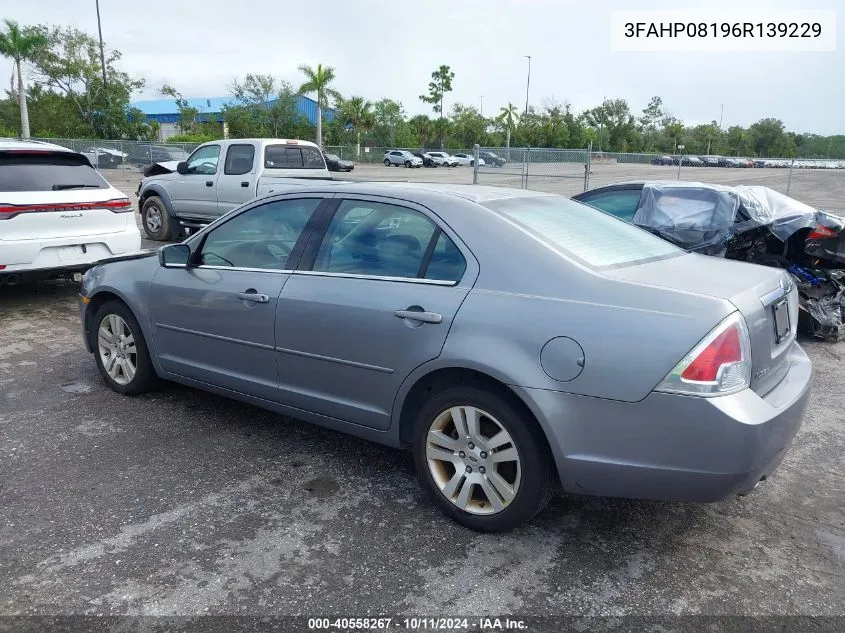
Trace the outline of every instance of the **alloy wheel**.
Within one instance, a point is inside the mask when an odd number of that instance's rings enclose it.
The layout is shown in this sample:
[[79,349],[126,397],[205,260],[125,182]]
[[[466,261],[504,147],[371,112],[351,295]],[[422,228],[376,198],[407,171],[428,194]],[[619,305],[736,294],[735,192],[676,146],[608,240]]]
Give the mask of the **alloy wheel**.
[[105,371],[114,382],[120,385],[128,385],[134,378],[138,369],[137,349],[133,334],[124,319],[115,314],[108,314],[101,320],[98,332],[98,352]]
[[151,205],[147,207],[145,221],[147,229],[152,233],[158,232],[162,226],[162,218],[160,209],[156,205]]
[[426,440],[426,459],[430,473],[441,494],[458,508],[470,514],[479,515],[495,514],[505,509],[515,498],[519,490],[522,472],[519,452],[514,440],[502,424],[487,412],[472,406],[455,406],[441,412],[430,425]]

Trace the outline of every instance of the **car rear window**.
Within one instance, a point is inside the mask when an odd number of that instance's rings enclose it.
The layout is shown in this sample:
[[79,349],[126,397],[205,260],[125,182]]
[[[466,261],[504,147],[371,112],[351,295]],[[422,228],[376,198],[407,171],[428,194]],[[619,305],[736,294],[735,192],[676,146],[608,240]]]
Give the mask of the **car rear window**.
[[64,156],[59,153],[28,154],[6,153],[0,152],[0,192],[56,191],[68,189],[106,189],[110,186],[91,165],[84,162],[84,158],[76,155]]
[[270,169],[325,169],[325,164],[321,153],[318,148],[307,146],[275,145],[268,145],[265,149],[265,168]]
[[586,205],[558,196],[533,196],[493,200],[483,204],[516,224],[538,239],[589,266],[596,268],[614,267],[685,254],[682,249],[646,231]]

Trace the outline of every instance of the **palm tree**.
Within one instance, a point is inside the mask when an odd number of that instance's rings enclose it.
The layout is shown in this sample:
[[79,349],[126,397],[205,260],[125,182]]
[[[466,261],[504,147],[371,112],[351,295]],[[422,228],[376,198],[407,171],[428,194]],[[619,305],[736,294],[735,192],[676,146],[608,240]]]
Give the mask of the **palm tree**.
[[360,157],[361,136],[361,132],[372,129],[375,121],[371,102],[367,101],[362,96],[354,96],[339,103],[339,107],[344,123],[351,124],[357,136],[356,156]]
[[42,33],[30,28],[21,29],[17,22],[5,18],[6,32],[0,32],[0,55],[13,59],[18,80],[18,94],[21,124],[21,138],[30,138],[30,130],[29,119],[24,81],[22,73],[22,62],[31,59],[37,51],[47,46],[47,39]]
[[510,148],[510,142],[512,129],[515,128],[519,118],[517,107],[509,102],[507,106],[500,109],[500,113],[498,119],[506,128],[506,147]]
[[316,141],[319,146],[322,146],[322,109],[329,106],[329,99],[340,100],[340,94],[329,86],[335,78],[335,73],[334,68],[318,64],[316,69],[306,65],[299,66],[299,71],[305,75],[306,81],[299,89],[300,94],[317,93],[317,102]]

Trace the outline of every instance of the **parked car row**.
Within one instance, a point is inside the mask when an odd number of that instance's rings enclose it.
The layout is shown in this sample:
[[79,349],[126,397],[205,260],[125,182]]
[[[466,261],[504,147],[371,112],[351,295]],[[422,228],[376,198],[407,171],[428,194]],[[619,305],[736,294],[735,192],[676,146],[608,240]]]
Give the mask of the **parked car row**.
[[710,156],[692,156],[662,155],[654,158],[649,162],[655,165],[678,165],[680,160],[683,166],[700,166],[738,168],[787,168],[791,167],[813,169],[845,169],[845,161],[800,160],[784,159],[754,159],[738,157]]

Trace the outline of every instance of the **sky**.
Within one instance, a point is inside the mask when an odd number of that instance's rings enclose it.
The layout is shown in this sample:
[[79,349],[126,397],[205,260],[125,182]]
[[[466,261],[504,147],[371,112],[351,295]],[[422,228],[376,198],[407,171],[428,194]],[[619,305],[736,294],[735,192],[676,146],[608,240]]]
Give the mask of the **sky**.
[[[271,74],[298,87],[303,80],[297,66],[323,64],[336,68],[335,88],[344,96],[361,95],[372,101],[386,96],[402,102],[408,114],[433,113],[418,97],[426,91],[431,74],[440,64],[450,65],[455,75],[452,92],[446,96],[446,112],[454,102],[476,105],[489,117],[510,101],[524,109],[529,54],[531,58],[529,103],[541,108],[547,102],[569,103],[576,112],[600,104],[603,98],[625,98],[638,116],[653,95],[661,97],[668,112],[690,124],[718,121],[724,103],[723,127],[748,124],[765,117],[780,118],[789,130],[825,134],[845,134],[845,2],[841,0],[808,0],[801,6],[793,0],[743,0],[741,7],[765,20],[777,9],[837,9],[838,49],[834,52],[775,53],[613,52],[610,43],[610,11],[625,9],[731,9],[741,3],[721,0],[589,0],[325,0],[319,3],[288,0],[205,0],[201,2],[178,0],[99,0],[105,45],[123,52],[122,69],[147,81],[137,100],[160,98],[159,87],[167,81],[188,97],[226,96],[232,80],[249,72]],[[97,36],[95,0],[2,0],[4,16],[24,24],[45,23],[74,26]],[[11,78],[11,62],[0,59],[0,77]]]

